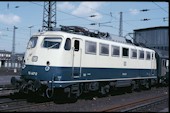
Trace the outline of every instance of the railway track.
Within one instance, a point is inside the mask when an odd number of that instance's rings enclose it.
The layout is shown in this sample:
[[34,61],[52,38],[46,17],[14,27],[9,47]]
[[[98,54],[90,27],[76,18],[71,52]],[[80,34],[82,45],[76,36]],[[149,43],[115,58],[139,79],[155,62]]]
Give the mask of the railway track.
[[27,101],[16,101],[14,102],[13,100],[13,102],[6,104],[2,106],[1,105],[0,112],[15,112],[19,111],[23,109],[27,109],[29,112],[29,108],[33,108],[47,104],[51,103],[52,102],[40,103],[27,103]]
[[[96,105],[104,101],[100,101],[103,100],[107,100],[104,98],[99,98],[96,100],[88,101],[89,106],[91,104],[95,105],[94,107],[87,107],[87,102],[84,102],[84,100],[78,100],[80,101],[76,103],[66,104],[57,104],[50,100],[43,100],[43,99],[32,96],[28,96],[30,97],[33,99],[31,100],[29,100],[27,95],[26,97],[23,97],[19,96],[19,98],[16,98],[14,99],[9,96],[2,96],[4,97],[0,97],[0,112],[6,112],[28,111],[45,111],[49,110],[54,111],[84,111],[88,110],[93,111],[97,111],[92,109],[96,109]],[[110,104],[111,102],[105,105],[103,102],[102,107],[98,108],[97,112],[122,112],[141,111],[139,110],[144,111],[145,108],[151,106],[152,105],[158,104],[162,102],[167,102],[168,100],[168,94],[167,89],[163,88],[164,89],[153,89],[153,93],[154,91],[153,95],[150,95],[149,91],[148,93],[148,97],[147,95],[142,97],[131,99],[127,99],[131,101],[125,101],[123,102]],[[116,101],[116,99],[112,99],[111,101]],[[36,101],[35,99],[41,100],[39,101],[41,102]],[[81,105],[81,107],[83,108],[79,109]],[[155,96],[154,94],[155,92],[156,94]],[[127,96],[124,97],[128,98]],[[120,97],[123,99],[125,98]],[[147,93],[146,91],[145,95]],[[102,108],[104,109],[99,109]]]
[[145,109],[147,107],[162,103],[163,102],[165,102],[169,100],[168,94],[162,94],[162,95],[151,97],[138,100],[135,100],[135,101],[122,104],[110,107],[99,111],[100,112],[130,112],[134,111],[133,112],[137,111],[141,109]]
[[12,110],[13,109],[17,109],[21,107],[25,104],[26,104],[26,101],[24,100],[14,100],[7,98],[3,98],[5,99],[0,99],[0,112],[5,111]]
[[18,91],[13,88],[0,88],[0,98],[6,96],[7,96],[12,93],[16,92]]
[[[37,106],[45,103],[28,102],[31,101],[27,99],[31,99],[28,96],[29,95],[19,95],[16,93],[17,96],[14,96],[15,92],[18,92],[18,90],[16,90],[12,87],[1,87],[0,90],[0,112],[7,111],[19,111],[20,109],[27,108],[34,106]],[[34,95],[33,97],[32,99],[34,99]]]
[[168,100],[168,98],[164,98],[164,99],[157,100],[153,102],[151,102],[137,106],[120,111],[123,112],[133,112],[144,111],[148,109],[149,107],[153,107],[160,104],[164,103],[168,103],[169,98]]
[[10,96],[5,96],[4,98],[0,98],[0,112],[9,111],[7,112],[11,111],[13,112],[20,111],[22,109],[29,109],[31,107],[32,109],[32,107],[34,108],[38,106],[45,105],[53,102],[50,101],[45,101],[45,100],[41,102],[37,102],[35,101],[37,100],[33,101],[34,97],[32,98],[31,96],[31,100],[28,100],[28,98],[26,99],[27,98],[19,99],[11,99]]

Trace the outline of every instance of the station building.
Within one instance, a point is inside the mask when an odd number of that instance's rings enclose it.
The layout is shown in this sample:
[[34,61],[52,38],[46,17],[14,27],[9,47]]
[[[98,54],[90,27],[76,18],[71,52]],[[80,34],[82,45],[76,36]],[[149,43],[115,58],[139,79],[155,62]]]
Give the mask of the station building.
[[138,43],[139,44],[144,45],[149,48],[154,49],[159,55],[168,59],[169,59],[169,30],[168,26],[157,26],[159,27],[154,27],[148,28],[138,29],[134,30],[134,43]]
[[24,55],[24,53],[16,53],[14,59],[14,67],[12,67],[12,56],[11,58],[12,54],[11,56],[12,52],[7,51],[3,50],[0,50],[0,68],[21,68],[22,62]]
[[152,49],[163,51],[169,52],[169,30],[168,26],[157,26],[159,27],[154,27],[139,29],[134,30],[134,42],[141,44],[143,44],[147,47],[148,47]]
[[161,76],[167,75],[169,79],[169,30],[168,26],[159,26],[157,27],[153,27],[141,29],[138,29],[134,30],[134,43],[145,46],[146,47],[150,48],[156,51],[156,56],[158,59],[157,66],[158,64],[158,74]]

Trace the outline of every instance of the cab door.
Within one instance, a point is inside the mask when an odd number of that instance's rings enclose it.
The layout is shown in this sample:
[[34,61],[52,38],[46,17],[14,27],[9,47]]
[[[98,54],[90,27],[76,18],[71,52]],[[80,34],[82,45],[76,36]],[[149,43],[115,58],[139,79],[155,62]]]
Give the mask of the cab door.
[[75,80],[75,78],[80,78],[81,76],[81,69],[82,55],[82,41],[83,43],[82,39],[78,38],[73,38],[72,43],[72,54],[73,52],[72,57],[72,76]]

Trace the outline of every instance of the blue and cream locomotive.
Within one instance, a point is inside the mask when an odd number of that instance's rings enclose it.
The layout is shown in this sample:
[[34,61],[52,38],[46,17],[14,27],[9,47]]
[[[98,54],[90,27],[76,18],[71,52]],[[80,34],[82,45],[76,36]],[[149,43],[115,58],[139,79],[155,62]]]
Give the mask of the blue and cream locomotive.
[[49,98],[58,97],[71,98],[75,98],[79,97],[82,93],[89,92],[97,92],[103,95],[108,93],[115,88],[122,87],[129,87],[132,89],[136,89],[145,88],[150,89],[152,85],[156,84],[157,80],[157,64],[156,60],[155,51],[151,49],[138,46],[128,43],[124,40],[115,40],[113,35],[97,31],[92,32],[87,29],[81,27],[75,26],[61,26],[59,30],[51,31],[39,32],[31,37],[28,43],[26,52],[24,58],[21,76],[19,80],[13,77],[10,82],[17,87],[20,92],[34,92],[45,96]]

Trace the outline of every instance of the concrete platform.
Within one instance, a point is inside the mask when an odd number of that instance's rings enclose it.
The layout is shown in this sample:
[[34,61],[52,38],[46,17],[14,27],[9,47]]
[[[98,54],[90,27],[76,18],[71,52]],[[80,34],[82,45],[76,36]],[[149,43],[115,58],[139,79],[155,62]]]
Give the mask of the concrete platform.
[[0,76],[8,75],[6,76],[11,75],[11,76],[14,75],[20,75],[21,73],[21,69],[17,69],[5,68],[0,68]]

